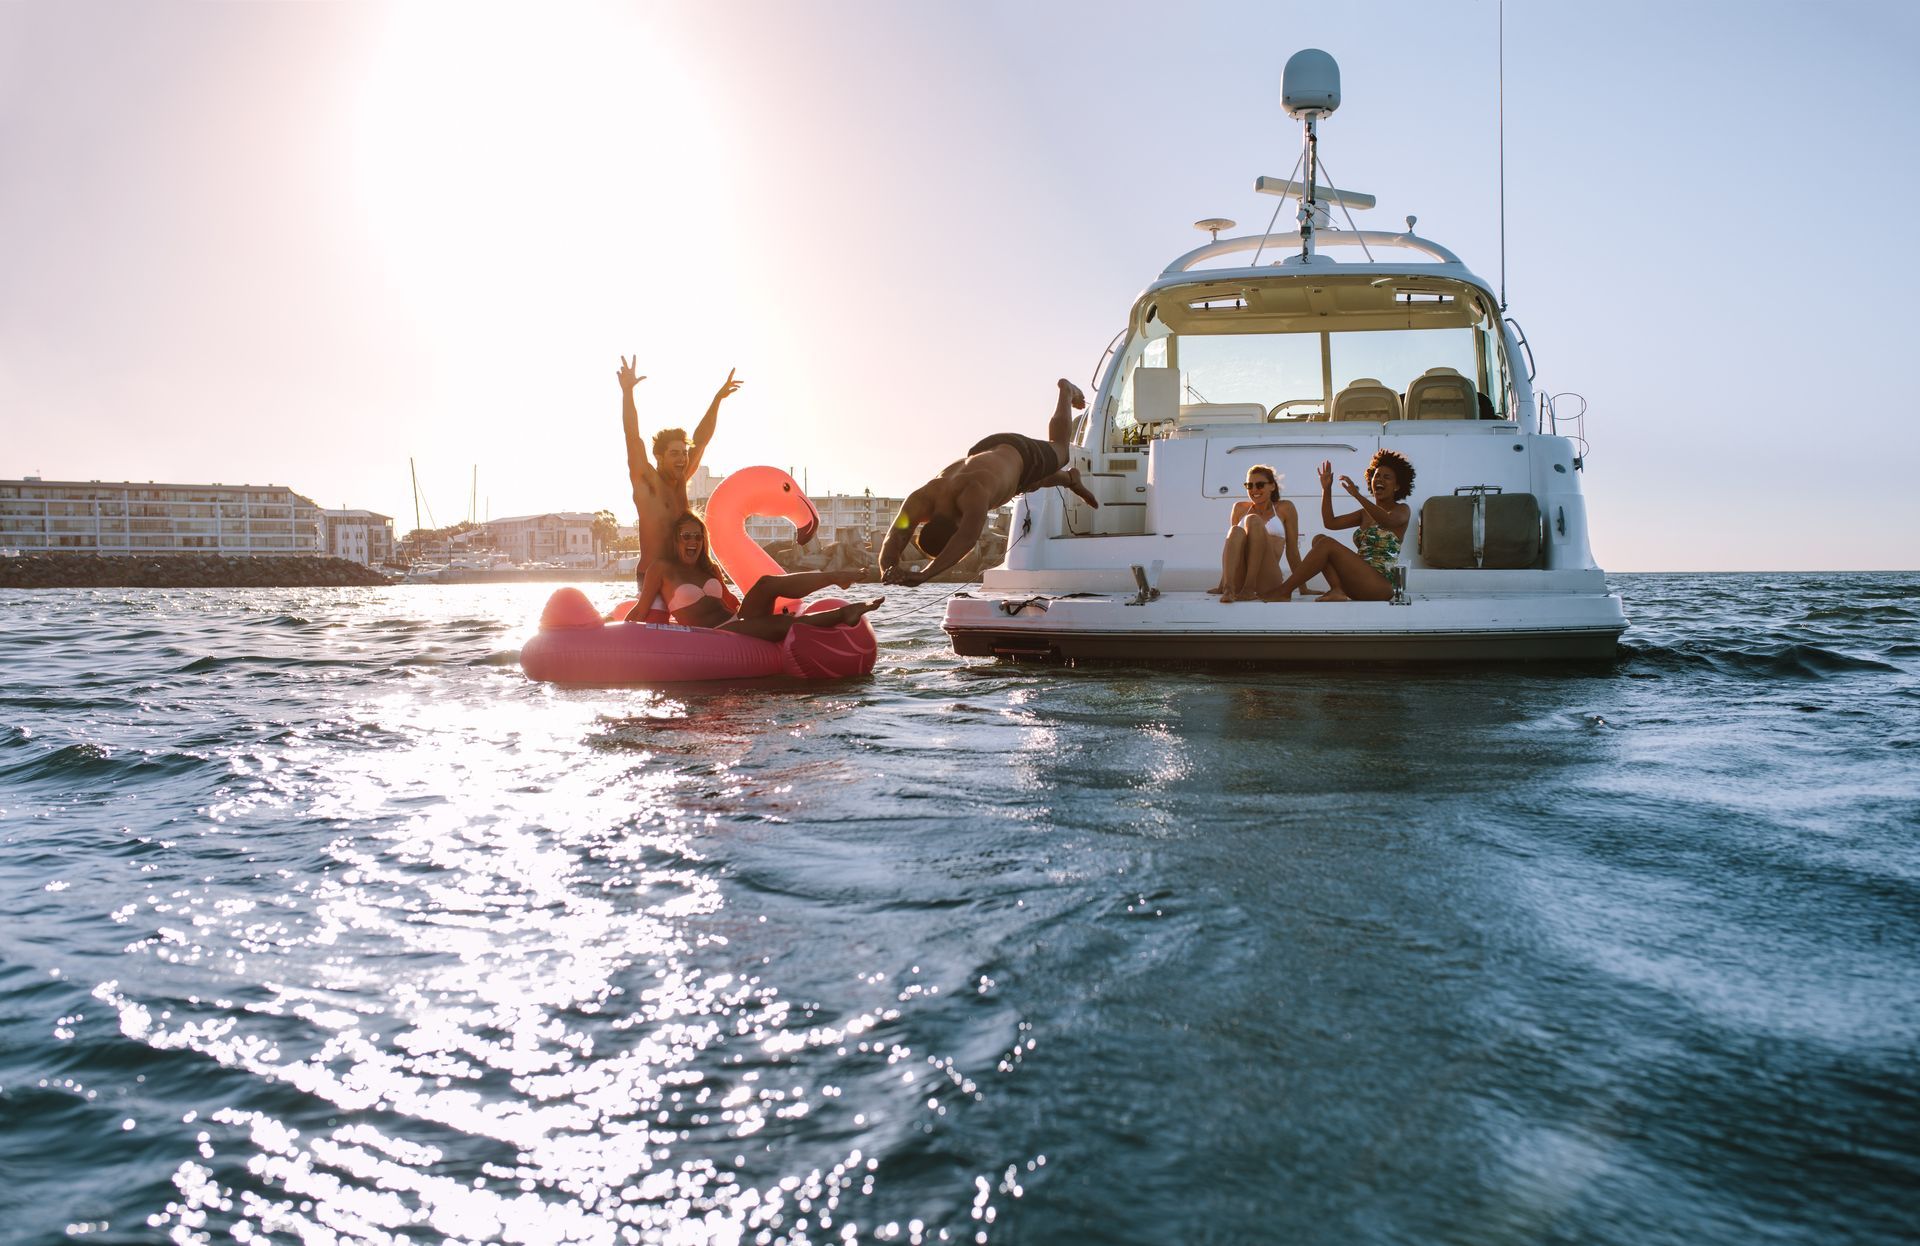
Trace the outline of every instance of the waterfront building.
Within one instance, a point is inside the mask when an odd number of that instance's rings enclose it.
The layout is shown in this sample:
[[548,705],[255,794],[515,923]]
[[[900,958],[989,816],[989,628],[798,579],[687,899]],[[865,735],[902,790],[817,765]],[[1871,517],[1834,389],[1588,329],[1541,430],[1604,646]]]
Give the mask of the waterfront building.
[[[905,499],[873,495],[864,491],[860,494],[827,494],[810,497],[820,517],[815,542],[823,548],[829,544],[848,540],[858,533],[867,539],[876,549],[884,539],[887,528]],[[748,519],[747,534],[761,545],[793,539],[795,531],[792,523],[780,518],[755,516]]]
[[327,554],[371,566],[384,564],[392,558],[395,546],[392,518],[368,509],[322,509],[322,550]]
[[502,552],[513,562],[550,562],[564,565],[591,566],[599,561],[593,538],[594,514],[587,512],[553,512],[492,520],[476,526],[474,533],[483,535],[484,543]]
[[687,495],[690,506],[698,512],[703,514],[713,492],[725,475],[715,475],[704,463],[687,479]]
[[29,477],[0,480],[0,548],[36,553],[143,555],[214,554],[233,556],[272,555],[317,555],[323,550],[320,507],[286,486],[55,481]]

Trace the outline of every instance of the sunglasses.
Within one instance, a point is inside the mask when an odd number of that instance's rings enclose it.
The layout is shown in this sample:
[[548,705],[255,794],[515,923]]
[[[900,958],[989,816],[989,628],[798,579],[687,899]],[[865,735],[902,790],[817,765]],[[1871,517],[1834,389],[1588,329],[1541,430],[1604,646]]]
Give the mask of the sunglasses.
[[1249,480],[1243,483],[1247,489],[1265,489],[1271,487],[1270,482],[1262,480]]

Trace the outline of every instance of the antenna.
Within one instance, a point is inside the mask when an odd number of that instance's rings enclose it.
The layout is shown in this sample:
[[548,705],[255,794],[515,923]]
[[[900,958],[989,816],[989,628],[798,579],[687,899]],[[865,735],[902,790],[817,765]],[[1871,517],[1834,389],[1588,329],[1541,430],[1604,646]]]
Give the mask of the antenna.
[[1200,230],[1210,232],[1212,242],[1217,242],[1219,233],[1223,230],[1234,228],[1237,222],[1227,218],[1213,217],[1194,222],[1194,227]]
[[1499,191],[1500,285],[1500,309],[1503,314],[1507,311],[1506,274],[1505,183],[1504,172],[1504,0],[1497,5],[1498,35],[1497,105],[1498,111]]
[[1320,207],[1318,201],[1317,122],[1337,110],[1340,102],[1340,87],[1338,66],[1333,57],[1321,49],[1302,49],[1290,57],[1283,71],[1282,105],[1289,116],[1303,121],[1305,133],[1303,160],[1304,192],[1301,196],[1301,262],[1312,262],[1314,254],[1313,233]]

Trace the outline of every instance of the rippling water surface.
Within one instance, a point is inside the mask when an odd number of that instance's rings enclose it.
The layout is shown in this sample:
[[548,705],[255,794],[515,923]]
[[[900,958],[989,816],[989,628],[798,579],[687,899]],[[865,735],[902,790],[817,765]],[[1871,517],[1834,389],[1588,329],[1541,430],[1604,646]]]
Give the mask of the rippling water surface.
[[938,628],[940,589],[898,592],[881,613],[882,658],[870,681],[644,691],[562,691],[525,682],[515,660],[546,587],[0,594],[0,1240],[356,1242],[1911,1242],[1920,1120],[1920,575],[1619,576],[1634,625],[1613,668],[1258,672],[1004,666],[952,657]]

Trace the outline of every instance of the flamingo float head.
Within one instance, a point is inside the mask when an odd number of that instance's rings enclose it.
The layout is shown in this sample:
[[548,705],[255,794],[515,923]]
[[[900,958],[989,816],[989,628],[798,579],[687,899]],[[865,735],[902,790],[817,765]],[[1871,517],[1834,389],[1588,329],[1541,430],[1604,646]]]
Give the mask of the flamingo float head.
[[[796,540],[803,544],[811,540],[819,526],[818,512],[797,483],[787,472],[768,466],[752,466],[729,473],[712,494],[707,507],[707,520],[713,553],[744,595],[763,575],[779,574],[782,568],[746,534],[745,524],[752,515],[786,518],[796,526]],[[790,611],[796,603],[782,599],[782,610]]]
[[818,512],[796,481],[786,472],[770,466],[752,466],[729,473],[715,490],[708,504],[708,523],[732,525],[753,516],[786,518],[796,526],[796,543],[808,544],[816,533],[819,522]]

